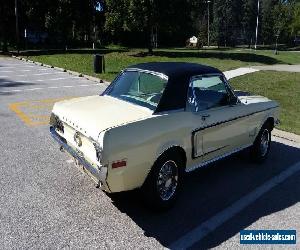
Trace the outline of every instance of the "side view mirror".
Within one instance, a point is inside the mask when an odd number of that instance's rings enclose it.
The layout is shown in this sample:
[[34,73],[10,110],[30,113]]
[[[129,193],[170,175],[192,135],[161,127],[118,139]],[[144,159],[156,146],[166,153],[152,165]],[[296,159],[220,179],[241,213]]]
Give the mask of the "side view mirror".
[[232,96],[230,99],[229,103],[231,104],[229,105],[236,105],[238,102],[238,98],[236,96]]

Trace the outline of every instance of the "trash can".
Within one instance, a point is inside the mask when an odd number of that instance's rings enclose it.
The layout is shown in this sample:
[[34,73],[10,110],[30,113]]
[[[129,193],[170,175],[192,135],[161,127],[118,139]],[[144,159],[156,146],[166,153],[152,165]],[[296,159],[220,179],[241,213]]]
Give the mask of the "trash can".
[[104,55],[99,54],[95,54],[94,57],[94,72],[97,73],[101,73],[105,72],[105,66]]

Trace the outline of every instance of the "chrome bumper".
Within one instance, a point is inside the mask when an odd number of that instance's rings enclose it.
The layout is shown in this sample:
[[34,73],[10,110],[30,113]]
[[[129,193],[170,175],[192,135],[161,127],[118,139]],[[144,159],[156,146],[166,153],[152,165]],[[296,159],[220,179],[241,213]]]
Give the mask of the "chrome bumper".
[[50,128],[50,132],[53,138],[62,146],[64,150],[70,154],[73,157],[83,166],[85,171],[89,171],[88,172],[92,177],[99,187],[104,190],[109,192],[110,191],[108,186],[106,182],[107,176],[107,168],[102,166],[103,167],[96,168],[93,166],[82,157],[71,147],[67,144],[66,140],[59,135],[55,130],[55,128],[51,127]]

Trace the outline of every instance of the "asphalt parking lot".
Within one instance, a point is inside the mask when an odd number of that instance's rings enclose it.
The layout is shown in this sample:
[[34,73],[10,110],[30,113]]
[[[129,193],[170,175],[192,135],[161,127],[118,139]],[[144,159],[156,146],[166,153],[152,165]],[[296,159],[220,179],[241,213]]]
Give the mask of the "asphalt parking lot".
[[[272,143],[269,159],[263,165],[256,165],[248,161],[247,151],[215,164],[208,168],[198,170],[186,176],[185,186],[175,207],[168,212],[156,214],[142,207],[137,190],[130,192],[109,196],[95,187],[93,182],[76,168],[68,156],[60,152],[57,145],[49,135],[48,119],[54,102],[78,96],[96,95],[104,90],[105,86],[67,73],[10,58],[0,57],[0,167],[1,171],[0,180],[0,244],[2,249],[80,248],[104,248],[113,249],[178,247],[182,244],[193,249],[216,248],[226,248],[235,249],[239,247],[239,231],[243,229],[296,229],[299,237],[300,225],[300,171],[295,171],[280,182],[275,178],[300,162],[300,143],[277,138]],[[227,210],[232,206],[262,187],[272,179],[274,186],[250,202],[244,203],[243,209]],[[197,229],[202,230],[207,221],[215,221],[212,227],[207,229],[205,234],[197,236]]]

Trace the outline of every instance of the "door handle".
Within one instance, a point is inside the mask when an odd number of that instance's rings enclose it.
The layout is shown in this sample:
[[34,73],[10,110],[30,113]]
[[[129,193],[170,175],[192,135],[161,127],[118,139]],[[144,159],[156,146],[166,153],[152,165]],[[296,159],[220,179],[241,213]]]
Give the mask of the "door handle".
[[211,116],[208,114],[203,114],[202,116],[201,114],[201,119],[204,121],[209,117]]

